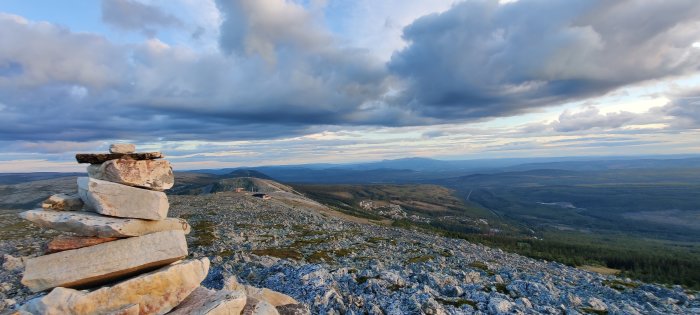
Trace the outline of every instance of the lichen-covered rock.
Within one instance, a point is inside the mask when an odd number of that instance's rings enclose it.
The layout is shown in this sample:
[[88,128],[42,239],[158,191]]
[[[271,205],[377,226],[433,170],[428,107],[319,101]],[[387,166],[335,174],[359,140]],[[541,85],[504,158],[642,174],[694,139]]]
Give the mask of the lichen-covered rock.
[[92,236],[105,238],[114,237],[120,238],[144,235],[157,232],[173,230],[178,230],[183,231],[187,235],[190,231],[190,226],[185,220],[174,218],[168,218],[158,221],[135,219],[130,219],[109,217],[87,212],[68,212],[36,210],[29,210],[19,214],[19,216],[41,227],[52,229],[65,232],[69,232],[84,236]]
[[281,305],[276,307],[276,309],[280,315],[309,315],[311,314],[309,309],[305,306],[301,304],[289,304],[285,305]]
[[186,257],[188,253],[185,237],[183,231],[166,231],[146,235],[139,237],[128,238],[83,248],[65,251],[29,259],[25,262],[26,268],[21,282],[30,289],[35,292],[61,286],[71,288],[92,286],[133,275],[139,272],[163,266]]
[[168,213],[169,205],[166,193],[138,188],[97,179],[85,177],[79,177],[78,180],[79,195],[89,210],[105,215],[126,218],[136,218],[152,220],[161,220],[166,218]]
[[134,309],[133,305],[138,305],[139,314],[164,314],[171,310],[179,304],[193,292],[207,275],[209,267],[209,262],[207,258],[197,260],[182,261],[119,283],[101,288],[91,292],[60,287],[53,290],[45,296],[34,299],[22,306],[21,310],[35,314],[57,315],[62,314],[129,314]]
[[171,312],[167,314],[176,315],[217,315],[240,314],[246,304],[246,296],[244,291],[236,291],[222,290],[218,291],[205,288],[200,286],[196,289]]
[[101,164],[93,164],[87,167],[88,175],[92,178],[132,186],[161,191],[172,188],[174,181],[174,175],[170,163],[166,160],[141,160],[118,159],[111,160]]
[[243,315],[279,315],[278,311],[274,306],[267,302],[263,300],[259,300],[254,298],[248,297],[246,301],[246,305],[240,314]]
[[48,210],[71,211],[77,211],[81,210],[83,206],[83,202],[79,196],[63,194],[56,194],[49,197],[49,198],[42,202],[42,208]]

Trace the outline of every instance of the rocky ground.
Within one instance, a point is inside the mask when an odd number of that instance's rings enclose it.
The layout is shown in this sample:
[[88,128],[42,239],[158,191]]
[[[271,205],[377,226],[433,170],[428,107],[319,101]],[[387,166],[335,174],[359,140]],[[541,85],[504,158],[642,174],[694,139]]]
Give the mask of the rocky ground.
[[[667,288],[589,272],[551,262],[539,261],[464,241],[425,234],[421,232],[353,221],[290,192],[271,192],[272,200],[263,200],[246,193],[223,192],[198,196],[170,196],[171,208],[169,216],[188,219],[194,229],[188,238],[192,257],[209,257],[212,261],[212,267],[204,285],[220,289],[226,276],[236,275],[241,283],[268,288],[285,293],[308,305],[314,314],[338,313],[343,314],[496,314],[700,314],[700,302],[696,292],[688,292],[679,287]],[[15,211],[0,212],[0,250],[4,253],[3,270],[0,274],[0,300],[5,307],[26,300],[31,294],[19,284],[21,260],[11,258],[38,254],[41,246],[56,233],[31,229],[14,216]]]

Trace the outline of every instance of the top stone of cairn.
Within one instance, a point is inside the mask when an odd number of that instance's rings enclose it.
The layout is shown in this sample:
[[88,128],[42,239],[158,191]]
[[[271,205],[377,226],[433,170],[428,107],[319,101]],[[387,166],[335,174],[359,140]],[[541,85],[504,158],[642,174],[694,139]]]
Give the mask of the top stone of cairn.
[[76,154],[76,159],[78,163],[100,164],[110,160],[119,159],[142,160],[151,160],[163,158],[163,155],[159,152],[135,152],[135,145],[131,144],[111,144],[109,150],[110,153],[96,153]]
[[164,156],[159,152],[143,152],[141,153],[134,153],[124,154],[120,153],[100,154],[101,153],[93,154],[76,154],[76,159],[78,163],[100,164],[110,160],[117,159],[147,160],[161,159]]
[[128,154],[133,153],[137,150],[136,149],[134,144],[111,144],[109,148],[109,152],[115,154]]

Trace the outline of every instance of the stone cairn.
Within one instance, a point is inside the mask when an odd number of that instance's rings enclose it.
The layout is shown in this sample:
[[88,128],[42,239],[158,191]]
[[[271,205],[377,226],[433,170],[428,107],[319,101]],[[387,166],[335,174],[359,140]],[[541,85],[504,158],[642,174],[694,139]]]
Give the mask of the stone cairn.
[[190,231],[190,227],[185,220],[167,217],[169,205],[165,191],[175,184],[172,168],[159,152],[136,153],[133,144],[112,144],[109,154],[76,154],[77,163],[88,163],[88,177],[78,177],[78,195],[53,195],[42,204],[42,209],[23,212],[19,216],[39,226],[69,233],[53,239],[47,246],[46,255],[26,260],[22,283],[34,292],[52,290],[47,294],[29,301],[17,310],[15,314],[167,314],[305,314],[307,309],[288,296],[269,290],[240,285],[234,278],[229,278],[223,290],[215,291],[199,286],[208,274],[210,261],[206,258],[183,260],[189,255],[185,237]]

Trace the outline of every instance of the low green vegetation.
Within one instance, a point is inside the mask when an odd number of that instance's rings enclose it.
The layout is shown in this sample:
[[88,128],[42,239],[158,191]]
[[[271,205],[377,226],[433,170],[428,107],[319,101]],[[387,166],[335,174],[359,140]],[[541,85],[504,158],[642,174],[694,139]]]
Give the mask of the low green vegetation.
[[579,310],[585,314],[606,315],[609,313],[607,310],[599,310],[591,308],[584,308],[586,307],[582,308]]
[[270,256],[279,258],[283,259],[287,259],[300,260],[304,258],[303,254],[297,250],[293,248],[286,248],[274,248],[260,249],[252,250],[251,252],[256,255],[263,256]]
[[216,224],[210,221],[206,220],[199,220],[201,221],[196,221],[191,224],[191,227],[194,232],[195,238],[193,245],[196,246],[210,246],[216,241],[217,237],[215,233],[215,228]]
[[[444,230],[431,225],[402,220],[394,222],[394,226],[409,228],[417,228],[449,237],[459,238],[516,253],[533,258],[559,262],[570,266],[597,265],[620,270],[620,276],[632,278],[647,282],[681,285],[688,288],[700,289],[700,245],[671,243],[654,240],[648,240],[618,235],[596,235],[567,231],[549,231],[543,233],[544,237],[540,239],[515,235],[494,235],[472,234]],[[472,267],[488,270],[485,264],[476,261]]]
[[428,255],[423,255],[419,256],[413,257],[407,260],[407,263],[422,263],[427,262],[435,258],[434,256]]

